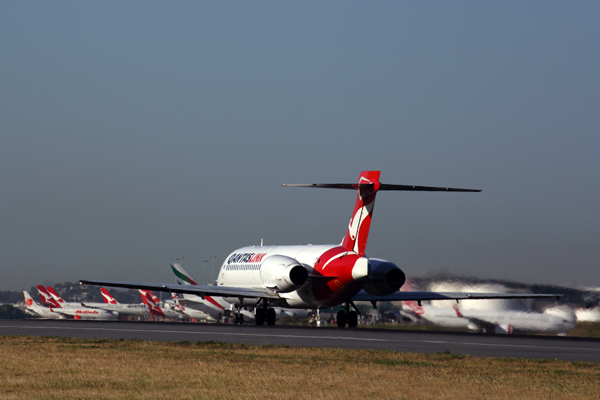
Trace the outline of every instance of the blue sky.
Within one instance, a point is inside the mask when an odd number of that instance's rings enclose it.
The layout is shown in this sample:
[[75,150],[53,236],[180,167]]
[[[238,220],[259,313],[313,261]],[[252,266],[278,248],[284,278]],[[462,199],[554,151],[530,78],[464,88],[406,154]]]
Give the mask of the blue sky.
[[598,173],[600,169],[600,5],[596,2],[272,2],[125,2],[0,2],[0,221],[0,290],[20,290],[46,280],[57,282],[90,279],[173,281],[167,265],[175,257],[185,257],[184,265],[202,281],[202,261],[214,256],[218,266],[235,247],[257,244],[339,243],[344,235],[356,196],[350,192],[280,187],[282,183],[355,182],[361,170],[381,170],[384,183],[480,188],[481,194],[380,192],[376,203],[367,254],[390,259],[403,268],[409,277],[441,270],[486,278],[503,278],[529,282],[600,286],[600,225]]

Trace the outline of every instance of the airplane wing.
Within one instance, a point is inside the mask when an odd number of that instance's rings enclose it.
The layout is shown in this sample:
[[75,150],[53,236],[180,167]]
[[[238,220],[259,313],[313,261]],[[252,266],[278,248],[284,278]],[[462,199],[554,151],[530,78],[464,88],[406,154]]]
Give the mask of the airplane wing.
[[133,282],[107,281],[79,280],[80,284],[103,286],[117,287],[135,289],[153,290],[165,292],[185,293],[197,295],[203,297],[207,295],[212,296],[231,297],[254,298],[262,298],[279,299],[280,297],[275,293],[267,289],[262,290],[256,289],[223,286],[201,285],[162,284],[158,283]]
[[554,298],[559,299],[564,295],[560,294],[543,294],[521,293],[487,293],[465,292],[427,292],[415,291],[405,292],[399,291],[387,296],[375,296],[370,294],[365,291],[361,291],[351,299],[354,301],[369,301],[373,302],[384,301],[414,301],[437,300],[455,300],[478,299],[506,299],[529,298]]

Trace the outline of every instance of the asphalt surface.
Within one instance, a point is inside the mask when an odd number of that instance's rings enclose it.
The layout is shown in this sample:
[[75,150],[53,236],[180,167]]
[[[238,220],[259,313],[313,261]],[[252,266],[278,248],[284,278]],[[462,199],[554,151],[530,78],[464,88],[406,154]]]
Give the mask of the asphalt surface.
[[358,328],[352,329],[280,326],[231,325],[175,322],[84,321],[62,320],[0,320],[0,335],[56,336],[86,338],[138,339],[157,341],[221,341],[231,343],[241,343],[256,345],[287,345],[297,347],[323,347],[407,351],[427,353],[449,352],[455,354],[465,354],[490,357],[511,357],[533,359],[557,359],[571,361],[583,361],[600,362],[600,339],[523,335],[492,335],[469,333],[422,331],[411,331]]

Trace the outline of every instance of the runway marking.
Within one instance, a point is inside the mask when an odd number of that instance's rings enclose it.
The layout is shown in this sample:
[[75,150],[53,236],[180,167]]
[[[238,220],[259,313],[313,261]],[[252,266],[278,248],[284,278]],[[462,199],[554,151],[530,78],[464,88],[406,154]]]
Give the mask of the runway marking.
[[[379,339],[375,338],[367,338],[328,336],[306,335],[257,334],[255,333],[224,333],[220,332],[219,335],[257,337],[264,338],[268,337],[281,338],[302,338],[351,341],[365,341],[386,343],[414,343],[466,345],[471,346],[522,348],[547,349],[578,351],[600,351],[600,348],[589,347],[589,348],[545,346],[533,345],[505,344],[494,344],[486,343],[426,340]],[[65,327],[43,326],[39,327],[33,326],[2,326],[0,327],[13,328],[46,329],[63,329],[87,331],[87,330],[96,331],[118,332],[139,333],[173,333],[178,334],[207,335],[214,335],[216,332],[202,331],[161,330],[135,329],[88,328],[78,327]]]

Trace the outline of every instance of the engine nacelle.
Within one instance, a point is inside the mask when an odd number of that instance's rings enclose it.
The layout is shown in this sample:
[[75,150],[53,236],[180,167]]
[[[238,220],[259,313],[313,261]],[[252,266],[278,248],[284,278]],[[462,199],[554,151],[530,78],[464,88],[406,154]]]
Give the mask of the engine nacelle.
[[370,294],[378,296],[384,296],[389,295],[397,291],[404,283],[406,279],[405,275],[399,267],[388,260],[369,258],[370,271],[369,276],[363,289]]
[[266,287],[276,291],[284,293],[296,290],[302,286],[308,280],[308,272],[302,264],[296,260],[287,256],[277,255],[267,257],[263,260],[260,269],[260,278]]

